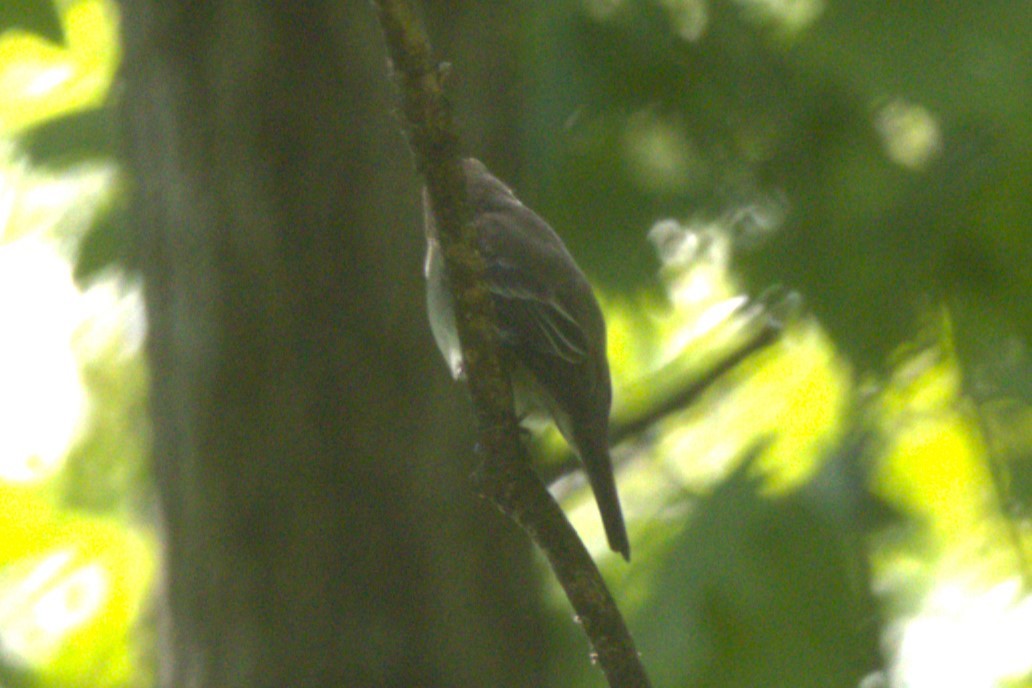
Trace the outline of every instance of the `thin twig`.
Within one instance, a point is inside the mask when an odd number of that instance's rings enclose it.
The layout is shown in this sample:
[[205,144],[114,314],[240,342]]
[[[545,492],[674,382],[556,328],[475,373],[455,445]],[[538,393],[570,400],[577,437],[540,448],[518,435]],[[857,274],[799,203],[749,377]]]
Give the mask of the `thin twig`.
[[420,170],[425,176],[455,304],[457,327],[463,354],[464,368],[476,412],[483,463],[473,478],[478,491],[524,528],[546,555],[594,649],[596,660],[612,688],[646,688],[649,682],[629,632],[595,564],[562,511],[532,469],[520,440],[509,373],[502,363],[496,332],[493,305],[483,281],[483,262],[476,249],[458,150],[458,139],[443,90],[440,70],[433,59],[429,39],[408,0],[380,0],[375,4],[402,96],[402,108],[411,129],[410,140]]
[[752,331],[731,351],[702,374],[667,398],[659,400],[635,415],[624,419],[613,427],[611,434],[611,441],[614,445],[642,433],[656,423],[672,414],[691,407],[701,396],[712,388],[745,361],[754,355],[779,341],[784,329],[780,323],[761,312],[757,317],[762,319],[762,323]]

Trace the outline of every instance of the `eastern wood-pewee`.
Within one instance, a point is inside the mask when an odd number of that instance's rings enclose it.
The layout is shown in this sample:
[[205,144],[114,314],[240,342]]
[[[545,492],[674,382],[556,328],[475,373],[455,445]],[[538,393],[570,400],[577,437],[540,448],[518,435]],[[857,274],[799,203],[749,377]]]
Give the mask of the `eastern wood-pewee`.
[[[485,262],[485,279],[493,297],[503,355],[511,370],[517,413],[522,417],[551,417],[566,440],[583,462],[600,511],[610,548],[629,560],[630,547],[616,488],[608,444],[608,421],[611,403],[611,385],[607,359],[605,324],[599,305],[585,277],[552,227],[526,206],[479,161],[471,158],[462,161],[479,250]],[[456,379],[463,377],[462,356],[455,324],[454,307],[428,196],[424,190],[425,225],[428,247],[425,268],[427,280],[429,317],[434,338]]]

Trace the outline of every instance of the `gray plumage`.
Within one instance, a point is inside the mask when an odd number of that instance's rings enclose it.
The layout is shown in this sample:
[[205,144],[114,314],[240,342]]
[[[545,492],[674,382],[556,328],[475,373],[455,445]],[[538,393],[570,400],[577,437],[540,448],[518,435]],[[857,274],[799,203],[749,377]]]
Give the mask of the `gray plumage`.
[[[517,413],[522,417],[550,417],[584,464],[600,511],[610,547],[629,560],[630,548],[614,479],[608,444],[608,420],[611,402],[611,384],[606,352],[606,332],[602,313],[587,280],[553,229],[525,205],[477,159],[464,159],[463,165],[479,250],[485,262],[485,278],[493,298],[502,346],[511,366]],[[428,311],[435,340],[456,379],[463,376],[461,351],[455,326],[454,308],[429,200],[424,190],[425,223],[428,246],[425,268],[428,286]]]

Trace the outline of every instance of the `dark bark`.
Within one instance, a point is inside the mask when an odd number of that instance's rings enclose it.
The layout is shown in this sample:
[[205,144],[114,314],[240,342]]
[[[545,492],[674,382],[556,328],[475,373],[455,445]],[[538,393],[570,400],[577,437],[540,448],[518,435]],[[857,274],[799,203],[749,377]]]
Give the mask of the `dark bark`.
[[125,0],[123,9],[126,153],[135,185],[134,230],[148,309],[155,467],[166,555],[163,601],[163,686],[405,685],[542,685],[543,637],[525,545],[517,532],[471,496],[468,479],[474,459],[459,428],[469,421],[430,344],[423,308],[416,184],[394,121],[378,35],[367,3],[184,3]]

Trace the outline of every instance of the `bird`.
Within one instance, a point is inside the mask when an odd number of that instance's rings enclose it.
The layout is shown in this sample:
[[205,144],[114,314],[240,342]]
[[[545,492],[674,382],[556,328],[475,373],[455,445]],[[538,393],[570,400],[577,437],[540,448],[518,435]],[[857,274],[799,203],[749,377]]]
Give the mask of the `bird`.
[[[494,305],[498,338],[511,375],[518,418],[534,422],[552,419],[571,449],[583,462],[599,511],[610,548],[630,561],[630,545],[614,476],[608,437],[612,392],[606,345],[606,326],[600,306],[583,272],[551,226],[525,204],[478,159],[466,158],[461,161],[477,246],[484,262],[484,278]],[[423,188],[424,222],[427,244],[425,267],[428,313],[433,337],[455,380],[464,378],[462,355],[456,328],[453,296],[449,286],[429,193]]]

